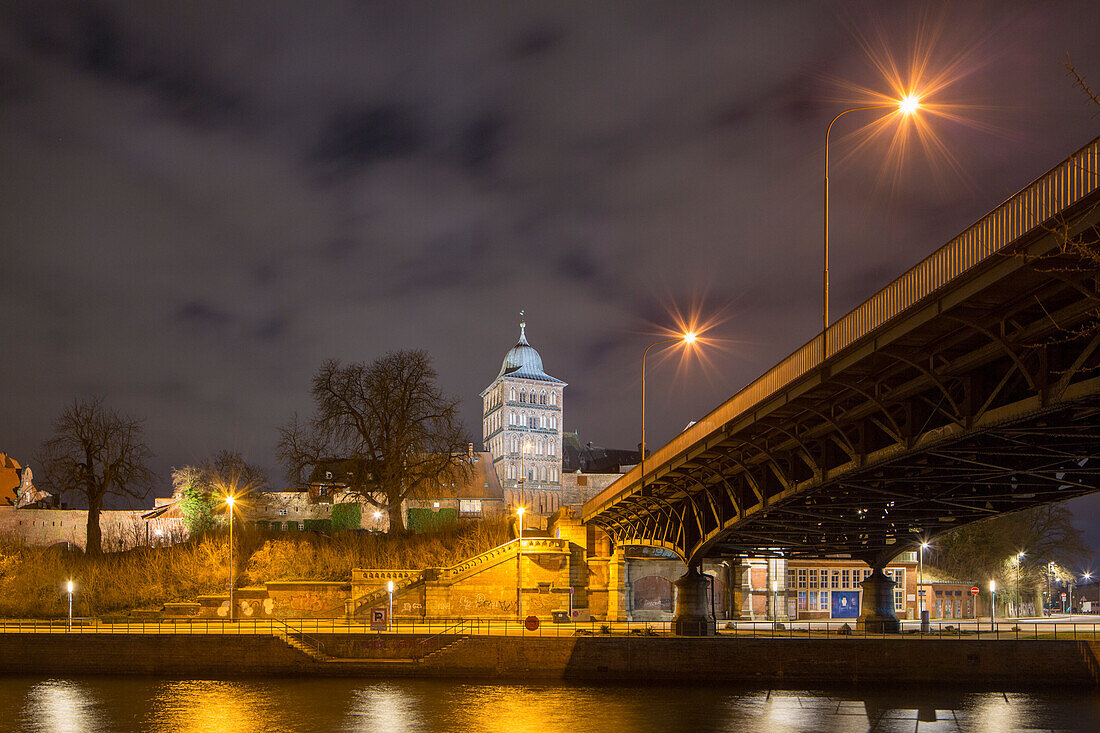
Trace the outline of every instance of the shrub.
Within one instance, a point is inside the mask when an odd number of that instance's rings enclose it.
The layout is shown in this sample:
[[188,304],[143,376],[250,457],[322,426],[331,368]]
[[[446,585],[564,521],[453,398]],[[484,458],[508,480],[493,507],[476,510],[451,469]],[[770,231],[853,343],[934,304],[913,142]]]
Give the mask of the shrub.
[[358,502],[348,502],[333,504],[331,512],[331,531],[334,533],[346,530],[352,530],[361,528],[362,514],[362,504]]

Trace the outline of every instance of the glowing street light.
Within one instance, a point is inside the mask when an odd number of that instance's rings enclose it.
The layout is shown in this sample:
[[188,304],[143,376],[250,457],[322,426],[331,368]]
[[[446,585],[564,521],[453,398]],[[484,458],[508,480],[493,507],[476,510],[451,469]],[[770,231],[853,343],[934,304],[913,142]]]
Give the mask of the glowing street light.
[[989,588],[991,595],[991,631],[996,631],[995,622],[995,609],[996,587],[995,579],[990,579],[989,584]]
[[921,622],[921,628],[923,632],[929,631],[929,625],[928,621],[925,617],[925,611],[924,602],[925,590],[923,580],[923,555],[925,550],[929,548],[930,544],[926,541],[920,543],[919,554],[919,575],[918,588],[919,610]]
[[387,582],[387,589],[389,601],[389,611],[387,617],[387,631],[391,630],[393,613],[393,604],[394,582],[391,580]]
[[1016,569],[1016,610],[1015,608],[1017,619],[1021,616],[1020,611],[1021,589],[1020,573],[1022,560],[1027,554],[1021,550],[1014,556]]
[[641,371],[642,375],[641,384],[641,437],[640,476],[639,480],[640,488],[644,488],[645,472],[644,467],[646,452],[646,433],[645,429],[646,399],[646,358],[650,349],[656,346],[667,344],[691,345],[697,341],[697,334],[689,330],[677,338],[658,341],[649,345],[643,353]]
[[227,504],[229,516],[229,551],[230,559],[229,602],[229,620],[235,619],[234,593],[235,578],[234,557],[233,526],[233,511],[236,500],[234,496],[231,494],[226,496],[225,502]]
[[521,506],[516,509],[518,521],[517,560],[517,617],[522,619],[522,578],[523,530],[523,519],[525,512],[525,507]]
[[68,604],[68,631],[72,632],[72,616],[74,584],[71,579],[67,582]]
[[904,97],[891,103],[861,106],[847,109],[836,115],[828,125],[825,137],[824,216],[824,241],[823,298],[822,361],[828,355],[826,337],[829,322],[829,145],[831,129],[836,122],[843,116],[852,112],[879,109],[894,109],[902,115],[907,117],[916,113],[920,107],[920,99],[917,95],[910,93]]

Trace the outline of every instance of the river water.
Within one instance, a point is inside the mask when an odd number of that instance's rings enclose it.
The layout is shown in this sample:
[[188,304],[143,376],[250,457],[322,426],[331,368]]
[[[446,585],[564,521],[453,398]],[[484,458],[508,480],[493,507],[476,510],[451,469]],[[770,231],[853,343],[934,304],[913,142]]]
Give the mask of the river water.
[[431,731],[541,733],[598,731],[602,733],[714,731],[972,731],[979,733],[1006,731],[1100,731],[1100,696],[1092,691],[1020,693],[951,691],[949,683],[941,690],[862,690],[856,687],[830,691],[749,689],[729,686],[549,685],[490,684],[435,680],[370,681],[347,679],[172,680],[140,677],[86,677],[82,678],[0,677],[0,730],[56,732],[141,731],[164,732],[359,731],[412,732]]

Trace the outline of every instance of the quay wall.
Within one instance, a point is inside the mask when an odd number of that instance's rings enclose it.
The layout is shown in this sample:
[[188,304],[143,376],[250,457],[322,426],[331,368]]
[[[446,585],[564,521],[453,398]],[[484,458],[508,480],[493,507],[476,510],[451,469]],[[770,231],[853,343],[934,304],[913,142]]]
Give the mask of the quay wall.
[[432,637],[426,645],[424,635],[316,634],[335,661],[319,662],[275,637],[260,635],[184,634],[52,634],[0,633],[0,674],[124,674],[231,677],[277,675],[390,677],[408,676],[544,680],[738,682],[780,687],[810,684],[957,684],[1021,689],[1060,686],[1095,686],[1100,684],[1100,642],[1063,640],[853,639],[699,639],[668,637],[514,637],[500,636]]

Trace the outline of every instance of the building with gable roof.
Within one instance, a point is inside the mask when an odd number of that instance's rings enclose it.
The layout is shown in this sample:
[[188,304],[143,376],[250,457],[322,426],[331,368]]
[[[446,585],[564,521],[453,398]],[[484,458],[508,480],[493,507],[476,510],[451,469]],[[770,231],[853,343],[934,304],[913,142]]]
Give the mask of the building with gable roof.
[[563,390],[567,383],[546,373],[540,354],[526,341],[525,322],[521,320],[519,341],[506,353],[498,377],[480,394],[483,401],[483,436],[485,449],[489,452],[503,489],[505,502],[510,508],[523,507],[531,518],[545,518],[557,510],[561,502]]

